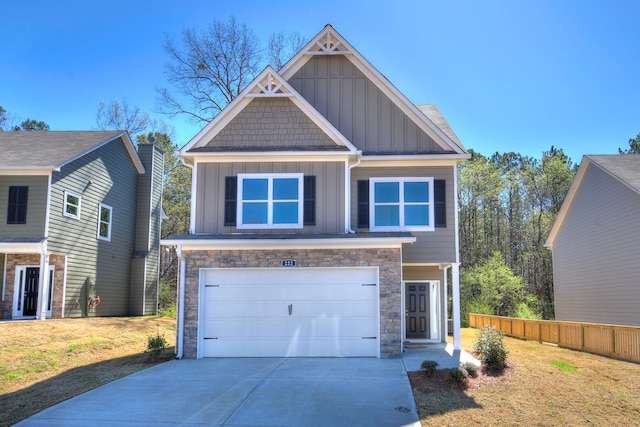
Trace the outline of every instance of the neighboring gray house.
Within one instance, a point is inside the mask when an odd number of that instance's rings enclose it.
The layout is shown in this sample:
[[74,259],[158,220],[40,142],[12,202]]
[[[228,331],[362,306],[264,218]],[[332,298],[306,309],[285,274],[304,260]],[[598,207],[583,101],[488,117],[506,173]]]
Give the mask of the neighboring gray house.
[[163,245],[176,245],[180,261],[177,348],[178,357],[309,356],[341,357],[346,356],[399,357],[406,342],[445,342],[447,338],[447,294],[453,295],[454,347],[460,348],[459,309],[459,265],[456,166],[470,157],[435,106],[415,106],[338,33],[329,24],[278,71],[268,66],[213,120],[179,151],[182,158],[193,170],[190,234],[161,241]]
[[640,326],[640,155],[585,155],[545,245],[553,255],[555,308],[556,320],[595,323]]
[[163,153],[152,145],[140,144],[136,150],[128,134],[122,131],[32,131],[28,132],[0,132],[0,253],[0,314],[3,319],[52,318],[90,316],[112,316],[153,314],[157,312],[157,299],[163,160]]

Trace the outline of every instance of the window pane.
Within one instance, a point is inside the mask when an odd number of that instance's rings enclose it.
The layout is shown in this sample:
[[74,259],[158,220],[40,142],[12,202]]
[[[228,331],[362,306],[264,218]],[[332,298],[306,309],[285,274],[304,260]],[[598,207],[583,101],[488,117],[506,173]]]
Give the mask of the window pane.
[[273,183],[273,200],[298,200],[298,178],[274,178]]
[[268,200],[268,179],[243,179],[243,200]]
[[67,195],[67,203],[76,206],[78,205],[78,198],[72,195]]
[[242,220],[242,224],[267,224],[268,218],[268,205],[265,201],[265,203],[243,203]]
[[399,226],[399,206],[375,206],[375,226]]
[[71,215],[76,216],[77,216],[78,212],[77,206],[72,205],[68,204],[66,207],[66,212]]
[[105,237],[109,237],[109,224],[107,223],[101,222],[100,225],[100,236]]
[[375,203],[399,203],[399,182],[375,182]]
[[103,207],[102,209],[101,207],[100,217],[101,221],[108,222],[110,222],[110,213],[111,213],[109,209]]
[[429,186],[428,182],[404,182],[404,202],[429,202]]
[[429,209],[428,205],[412,205],[410,206],[405,206],[405,226],[429,226]]
[[273,224],[298,224],[298,202],[275,202],[273,205]]

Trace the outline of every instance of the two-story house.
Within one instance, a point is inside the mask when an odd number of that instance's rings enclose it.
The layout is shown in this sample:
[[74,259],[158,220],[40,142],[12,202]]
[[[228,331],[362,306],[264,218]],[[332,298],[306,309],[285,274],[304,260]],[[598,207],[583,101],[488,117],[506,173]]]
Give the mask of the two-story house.
[[150,144],[142,144],[136,149],[125,131],[32,131],[28,132],[0,132],[0,313],[3,319],[14,319],[136,315],[157,313],[157,300],[163,161],[163,153]]
[[447,294],[453,297],[454,344],[459,350],[459,265],[457,215],[457,163],[470,157],[435,106],[415,106],[338,33],[329,24],[278,71],[268,67],[178,153],[193,172],[191,223],[189,235],[163,240],[162,245],[175,245],[180,259],[177,347],[178,357],[295,356],[340,356],[399,357],[406,341],[444,342],[447,336]]

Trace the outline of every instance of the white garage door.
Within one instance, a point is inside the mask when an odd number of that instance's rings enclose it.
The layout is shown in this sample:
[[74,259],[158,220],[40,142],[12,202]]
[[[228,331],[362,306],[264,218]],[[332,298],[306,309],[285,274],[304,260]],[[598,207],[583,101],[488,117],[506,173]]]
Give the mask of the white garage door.
[[335,357],[378,356],[378,277],[376,268],[285,268],[281,269],[212,269],[202,270],[201,278],[204,294],[201,343],[203,357]]

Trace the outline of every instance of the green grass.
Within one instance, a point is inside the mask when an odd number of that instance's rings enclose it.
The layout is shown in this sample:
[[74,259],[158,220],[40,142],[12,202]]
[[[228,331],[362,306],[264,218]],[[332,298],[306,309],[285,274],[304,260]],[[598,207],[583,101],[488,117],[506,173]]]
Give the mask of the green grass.
[[561,371],[568,372],[573,372],[577,371],[577,367],[576,367],[569,363],[564,361],[561,361],[551,360],[550,363]]

